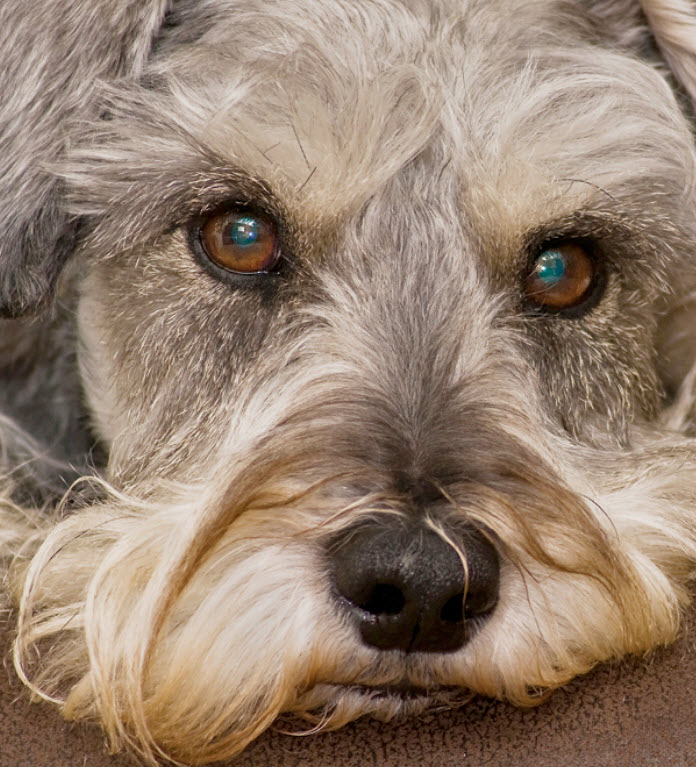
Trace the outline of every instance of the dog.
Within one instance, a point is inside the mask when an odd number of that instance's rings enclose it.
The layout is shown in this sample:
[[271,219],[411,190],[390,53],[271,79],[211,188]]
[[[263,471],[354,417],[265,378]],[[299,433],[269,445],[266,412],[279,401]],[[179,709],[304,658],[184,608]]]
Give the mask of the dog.
[[438,705],[462,705],[475,693],[529,705],[600,662],[653,650],[677,637],[696,569],[695,321],[696,159],[692,122],[696,91],[696,8],[685,0],[65,0],[6,0],[0,7],[0,303],[4,318],[0,327],[0,533],[6,604],[16,622],[14,666],[34,695],[56,704],[68,719],[98,719],[114,750],[129,748],[147,762],[207,763],[237,754],[282,715],[298,717],[312,731],[335,728],[366,714],[387,720]]

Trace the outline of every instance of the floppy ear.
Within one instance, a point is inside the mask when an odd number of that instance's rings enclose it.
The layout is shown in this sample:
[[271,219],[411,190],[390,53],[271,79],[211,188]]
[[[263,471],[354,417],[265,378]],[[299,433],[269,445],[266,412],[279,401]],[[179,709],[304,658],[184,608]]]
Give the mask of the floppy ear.
[[696,105],[696,9],[692,0],[639,0],[657,45],[674,75],[689,96],[692,102]]
[[[696,373],[696,337],[692,331],[696,317],[696,294],[693,289],[693,285],[685,284],[682,289],[677,290],[673,306],[669,307],[661,323],[658,343],[660,376],[668,394],[674,395],[682,388],[682,395],[673,409],[671,427],[682,429],[687,424],[693,424],[696,413],[696,390],[693,377]],[[692,0],[640,0],[642,10],[658,48],[676,80],[696,107],[696,7]]]
[[658,54],[667,65],[692,102],[696,104],[696,0],[579,0],[578,4],[584,8],[593,22],[595,33],[611,41],[614,46],[634,51],[656,60]]
[[161,25],[169,0],[0,0],[0,260],[0,316],[16,316],[38,310],[49,302],[58,277],[75,243],[75,224],[62,212],[60,184],[44,168],[59,159],[70,142],[70,124],[77,118],[89,117],[93,106],[94,83],[99,79],[137,77],[149,53],[154,36]]
[[[644,58],[664,70],[669,69],[675,83],[690,101],[692,108],[686,116],[693,121],[696,111],[696,0],[578,0],[591,19],[594,32],[611,45]],[[666,392],[671,397],[684,387],[693,388],[693,412],[689,417],[696,423],[696,350],[696,281],[696,273],[685,267],[680,274],[672,294],[665,298],[661,311],[657,344],[657,361],[659,374]],[[696,232],[696,214],[692,223]],[[691,258],[688,250],[682,257]],[[689,374],[693,367],[694,380]]]

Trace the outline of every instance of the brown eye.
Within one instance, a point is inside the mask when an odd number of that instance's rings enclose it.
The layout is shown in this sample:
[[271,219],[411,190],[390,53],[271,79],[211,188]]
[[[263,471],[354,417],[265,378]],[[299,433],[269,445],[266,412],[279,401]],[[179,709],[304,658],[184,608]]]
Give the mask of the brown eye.
[[535,261],[532,270],[526,279],[524,286],[527,297],[538,306],[554,310],[562,310],[576,306],[590,295],[595,275],[595,264],[583,246],[576,243],[560,243],[542,251]]
[[271,223],[262,217],[248,212],[233,211],[209,217],[201,228],[201,241],[210,260],[224,269],[241,274],[250,274],[268,272],[277,264],[280,256],[275,229]]

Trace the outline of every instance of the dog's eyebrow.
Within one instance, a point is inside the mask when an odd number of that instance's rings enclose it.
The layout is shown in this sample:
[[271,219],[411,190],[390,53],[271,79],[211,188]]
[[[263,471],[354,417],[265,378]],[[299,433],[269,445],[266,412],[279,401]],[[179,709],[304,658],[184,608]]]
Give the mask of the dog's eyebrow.
[[567,181],[571,186],[576,183],[583,184],[587,185],[600,192],[610,199],[613,203],[618,204],[617,199],[612,195],[603,187],[595,183],[588,181],[584,179],[576,178],[562,178],[558,180],[563,182]]
[[81,189],[71,188],[71,209],[83,222],[82,239],[108,243],[111,252],[135,249],[155,241],[161,234],[185,225],[194,219],[210,215],[225,208],[237,206],[253,208],[278,221],[288,221],[291,217],[279,197],[265,180],[243,169],[208,154],[204,157],[186,158],[178,165],[171,159],[155,167],[155,158],[142,164],[138,173],[122,174],[120,178],[105,180],[103,188],[95,190],[94,175],[90,181],[90,196],[77,197]]
[[617,239],[623,242],[634,242],[640,240],[647,224],[635,216],[619,212],[613,206],[609,208],[600,207],[576,211],[569,215],[550,220],[528,231],[523,238],[527,248],[532,250],[541,246],[549,240],[574,237],[601,240]]
[[196,180],[194,188],[196,196],[186,199],[186,195],[182,193],[182,201],[196,215],[205,215],[231,205],[253,205],[276,217],[284,217],[286,213],[279,197],[265,180],[238,167],[229,168],[221,168],[215,177]]

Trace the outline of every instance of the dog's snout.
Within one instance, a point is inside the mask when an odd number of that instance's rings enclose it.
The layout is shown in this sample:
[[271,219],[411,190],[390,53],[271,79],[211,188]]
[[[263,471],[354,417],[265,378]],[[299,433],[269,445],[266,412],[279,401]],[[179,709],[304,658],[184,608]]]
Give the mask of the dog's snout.
[[452,652],[462,647],[469,637],[471,618],[483,618],[492,612],[498,599],[499,561],[495,547],[483,533],[471,527],[459,531],[451,543],[433,530],[395,517],[346,530],[332,544],[331,565],[335,584],[341,601],[347,606],[364,642],[377,649],[428,652]]

